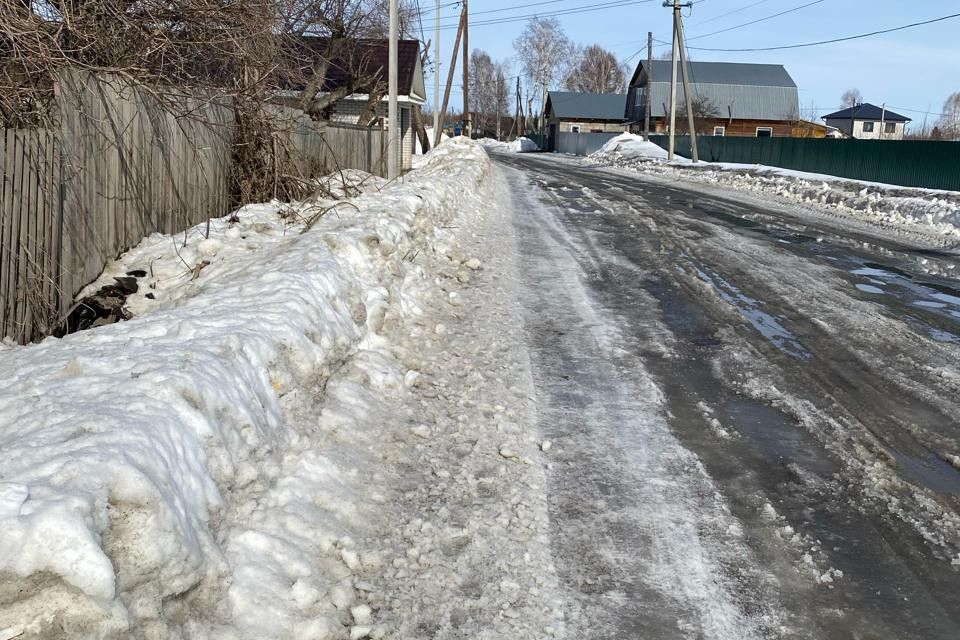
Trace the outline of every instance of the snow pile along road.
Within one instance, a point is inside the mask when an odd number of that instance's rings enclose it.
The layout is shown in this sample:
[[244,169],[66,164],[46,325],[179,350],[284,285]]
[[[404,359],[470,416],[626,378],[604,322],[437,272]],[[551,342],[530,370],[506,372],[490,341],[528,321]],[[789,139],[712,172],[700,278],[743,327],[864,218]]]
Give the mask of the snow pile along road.
[[642,161],[647,160],[666,160],[668,156],[667,152],[657,145],[646,140],[641,136],[628,133],[623,133],[606,142],[598,151],[594,152],[591,157],[601,158],[610,156],[622,160]]
[[376,521],[388,490],[375,446],[381,440],[382,398],[400,394],[416,378],[393,358],[382,332],[421,312],[416,301],[429,276],[411,257],[428,250],[447,213],[477,189],[490,164],[480,146],[458,138],[432,151],[402,183],[383,187],[368,179],[349,200],[249,206],[212,223],[210,239],[202,239],[202,226],[175,237],[154,235],[110,267],[104,278],[132,272],[140,287],[129,305],[135,319],[24,347],[0,346],[0,570],[0,637],[155,637],[296,638],[383,637],[388,631],[374,617],[363,575],[384,562],[379,550],[357,543]]
[[747,165],[727,163],[701,163],[694,165],[687,159],[677,155],[674,162],[667,162],[667,151],[633,134],[622,134],[588,157],[587,162],[606,164],[669,178],[686,180],[794,203],[809,211],[836,218],[852,219],[892,230],[905,231],[920,236],[941,246],[954,246],[960,244],[960,193],[910,188],[859,181],[833,176],[807,173],[760,165]]
[[479,140],[480,144],[489,149],[496,151],[503,151],[515,153],[525,153],[534,152],[538,150],[537,144],[528,138],[522,136],[510,142],[503,142],[490,138],[484,138]]

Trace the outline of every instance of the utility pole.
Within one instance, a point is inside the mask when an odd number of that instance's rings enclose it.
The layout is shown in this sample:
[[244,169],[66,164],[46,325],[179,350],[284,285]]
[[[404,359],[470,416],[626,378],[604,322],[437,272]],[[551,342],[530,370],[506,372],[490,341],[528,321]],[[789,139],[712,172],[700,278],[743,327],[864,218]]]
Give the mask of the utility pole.
[[463,93],[464,127],[463,135],[471,138],[472,128],[472,121],[469,104],[469,57],[468,34],[469,27],[468,4],[468,0],[463,0]]
[[435,59],[434,88],[434,115],[433,119],[435,138],[440,128],[440,71],[441,73],[440,63],[440,0],[436,0],[436,16],[434,54]]
[[879,137],[880,141],[884,139],[885,117],[885,103],[883,103],[882,106],[881,119]]
[[685,98],[689,131],[691,143],[691,159],[694,164],[699,161],[695,125],[695,118],[692,105],[692,97],[689,84],[689,71],[686,56],[686,45],[682,22],[682,17],[678,8],[675,13],[677,19],[676,26],[680,57],[682,76]]
[[[669,129],[669,137],[668,160],[673,162],[675,153],[675,134],[676,110],[677,59],[678,47],[676,24],[676,20],[679,10],[676,4],[676,0],[672,0],[674,5],[672,50],[671,61],[672,74],[671,79],[670,116]],[[664,6],[670,6],[665,0]]]
[[[441,126],[445,119],[456,66],[460,41],[463,31],[465,19],[465,15],[462,11],[454,45],[452,49],[451,63],[447,78],[441,112]],[[434,147],[439,144],[442,134],[442,129],[435,129],[435,134]]]
[[389,9],[389,17],[390,21],[389,30],[388,90],[389,94],[388,105],[388,140],[387,144],[388,162],[388,179],[393,180],[399,176],[398,153],[400,149],[398,115],[398,0],[390,0]]
[[516,112],[515,123],[518,138],[524,136],[526,132],[521,90],[520,81],[520,76],[518,75],[516,79],[516,104],[515,108]]
[[682,71],[688,122],[691,138],[691,158],[694,163],[698,161],[698,154],[696,144],[692,101],[689,88],[688,73],[686,64],[685,45],[683,38],[681,8],[686,7],[692,7],[692,2],[681,3],[677,0],[664,0],[663,7],[673,7],[673,44],[671,60],[672,71],[671,84],[670,125],[668,159],[673,161],[675,153],[676,99],[677,71],[677,62],[678,52],[681,59]]
[[648,44],[646,92],[644,126],[644,136],[645,140],[649,140],[650,130],[650,125],[652,105],[651,106],[653,74],[653,36],[652,32],[648,32]]

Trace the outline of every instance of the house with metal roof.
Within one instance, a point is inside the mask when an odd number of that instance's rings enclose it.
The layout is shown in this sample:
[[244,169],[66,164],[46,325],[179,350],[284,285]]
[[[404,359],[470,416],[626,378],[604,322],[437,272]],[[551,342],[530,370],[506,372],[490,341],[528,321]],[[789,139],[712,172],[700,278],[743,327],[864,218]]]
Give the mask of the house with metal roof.
[[[294,64],[277,81],[280,88],[275,97],[275,102],[299,108],[302,93],[307,91],[313,94],[311,98],[325,105],[319,115],[323,120],[363,126],[387,126],[389,42],[385,39],[358,39],[332,50],[329,38],[303,36],[293,49]],[[415,133],[412,122],[426,100],[424,74],[420,54],[420,43],[416,40],[398,40],[398,120],[401,148],[401,170],[412,169]],[[324,71],[322,82],[316,83],[317,68]]]
[[868,103],[862,103],[821,117],[828,126],[835,127],[849,137],[861,139],[896,140],[902,140],[904,136],[906,125],[911,119],[881,107]]
[[559,91],[550,91],[548,95],[544,111],[548,127],[547,150],[556,151],[558,134],[565,133],[622,133],[628,130],[625,108],[627,95],[621,94],[602,94]]
[[[793,124],[799,120],[799,101],[797,85],[782,65],[696,61],[688,63],[691,92],[696,130],[702,135],[767,137],[774,136],[792,136]],[[672,68],[670,60],[654,60],[651,67],[645,59],[639,63],[630,81],[626,109],[632,131],[642,132],[646,107],[650,105],[652,132],[667,133],[669,117]],[[677,132],[687,133],[686,100],[678,68],[677,95]]]

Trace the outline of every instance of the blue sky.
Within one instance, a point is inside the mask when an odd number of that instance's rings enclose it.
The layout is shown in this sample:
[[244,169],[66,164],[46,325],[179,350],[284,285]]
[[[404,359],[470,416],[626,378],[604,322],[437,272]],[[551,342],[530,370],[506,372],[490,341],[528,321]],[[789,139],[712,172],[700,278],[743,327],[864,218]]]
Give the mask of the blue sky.
[[[883,29],[960,12],[960,0],[924,0],[915,3],[902,0],[825,0],[791,13],[714,35],[697,36],[746,23],[812,2],[808,0],[701,0],[684,12],[691,59],[784,64],[798,85],[802,112],[815,105],[821,115],[840,107],[840,95],[849,87],[858,87],[867,102],[883,104],[922,125],[926,110],[932,123],[949,93],[960,90],[960,18],[852,41],[790,50],[742,53],[698,51],[692,47],[731,48],[768,47],[830,39]],[[670,11],[658,0],[651,1],[557,17],[569,38],[581,44],[600,44],[624,60],[639,50],[646,56],[646,32],[653,31],[655,39],[670,41]],[[514,8],[537,0],[470,0],[470,47],[486,50],[495,60],[514,61],[513,41],[523,30],[525,20],[483,26],[480,21],[555,12],[595,5],[605,0],[557,0],[545,5]],[[454,25],[441,31],[442,83],[445,79],[459,9],[449,0],[441,0],[441,26]],[[434,2],[420,0],[426,39],[433,39]],[[462,100],[459,69],[451,101],[457,108]],[[655,44],[655,55],[670,47]],[[427,76],[428,92],[432,94],[433,79]],[[639,56],[630,59],[631,70]]]

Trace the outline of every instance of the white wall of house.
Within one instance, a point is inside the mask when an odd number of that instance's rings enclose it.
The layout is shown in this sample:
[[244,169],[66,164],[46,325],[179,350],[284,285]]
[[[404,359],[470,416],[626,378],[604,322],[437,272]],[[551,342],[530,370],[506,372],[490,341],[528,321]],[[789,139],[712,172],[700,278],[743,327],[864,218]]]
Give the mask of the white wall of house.
[[550,124],[557,124],[557,128],[558,132],[571,132],[578,130],[582,133],[587,133],[596,131],[603,132],[614,132],[618,133],[628,131],[628,125],[621,123],[593,122],[563,121],[555,121]]
[[902,140],[904,136],[906,123],[900,122],[885,122],[881,124],[880,120],[858,120],[840,119],[826,119],[826,125],[840,129],[844,133],[858,139],[869,139]]

